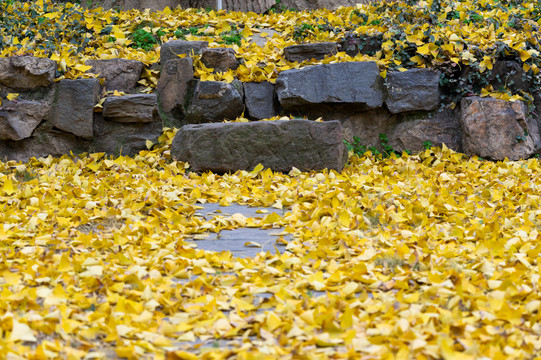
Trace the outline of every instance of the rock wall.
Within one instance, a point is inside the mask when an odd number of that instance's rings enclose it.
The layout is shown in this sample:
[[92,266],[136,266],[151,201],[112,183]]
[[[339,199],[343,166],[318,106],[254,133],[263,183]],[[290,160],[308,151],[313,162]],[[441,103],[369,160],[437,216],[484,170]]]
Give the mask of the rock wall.
[[[334,154],[342,154],[341,141],[326,143],[321,135],[324,127],[313,126],[309,121],[292,125],[298,134],[308,134],[296,145],[290,134],[283,133],[284,143],[277,141],[268,144],[274,150],[267,154],[252,150],[267,148],[258,142],[256,146],[246,133],[250,128],[263,134],[268,130],[263,126],[249,127],[236,131],[237,123],[223,123],[244,114],[252,120],[266,119],[280,115],[294,115],[333,123],[333,134],[340,133],[342,139],[351,143],[356,139],[365,146],[380,146],[380,134],[385,134],[394,150],[422,151],[426,142],[492,160],[525,159],[541,152],[541,138],[535,114],[521,101],[513,102],[472,96],[464,99],[453,111],[440,104],[439,72],[429,69],[414,69],[403,72],[390,72],[384,81],[375,62],[355,62],[318,65],[281,72],[275,83],[242,83],[236,80],[231,83],[211,81],[201,82],[194,77],[192,58],[172,58],[162,51],[161,72],[156,93],[140,94],[136,88],[143,65],[137,61],[120,59],[90,61],[88,73],[99,74],[100,78],[55,81],[57,64],[50,59],[25,56],[0,59],[0,159],[5,160],[26,160],[31,157],[87,152],[100,152],[132,155],[146,148],[147,140],[156,141],[164,126],[180,128],[179,138],[190,139],[189,146],[178,142],[174,156],[181,160],[200,159],[197,154],[204,154],[204,164],[214,157],[217,163],[207,169],[232,169],[218,162],[227,154],[233,164],[242,162],[252,167],[254,159],[275,158],[268,162],[281,171],[288,166],[286,152],[293,151],[290,165],[300,168],[315,169],[322,166],[340,169],[343,165],[343,157],[335,156],[339,163],[328,165]],[[239,65],[231,49],[208,49],[205,42],[175,41],[163,46],[179,52],[191,53],[194,48],[216,68],[234,68]],[[324,48],[332,55],[336,48],[327,44],[295,45],[285,50],[299,61],[321,55]],[[214,141],[201,142],[195,141],[202,134],[220,139],[220,135],[235,134],[220,148],[208,149]],[[289,127],[278,124],[270,127],[275,135],[287,131]],[[541,111],[541,96],[535,94],[536,104]],[[204,124],[222,123],[208,129]],[[192,135],[182,134],[189,130]]]
[[[110,8],[119,7],[125,10],[130,9],[141,9],[162,10],[166,7],[173,9],[180,5],[183,8],[216,8],[216,0],[93,0],[90,4],[91,7],[99,7]],[[340,6],[355,6],[356,3],[370,3],[374,0],[282,0],[281,7],[289,9],[304,10],[311,10],[320,8],[335,9]],[[264,13],[276,5],[276,0],[254,0],[250,1],[240,0],[222,0],[223,9],[234,11]],[[83,5],[87,6],[88,2]]]

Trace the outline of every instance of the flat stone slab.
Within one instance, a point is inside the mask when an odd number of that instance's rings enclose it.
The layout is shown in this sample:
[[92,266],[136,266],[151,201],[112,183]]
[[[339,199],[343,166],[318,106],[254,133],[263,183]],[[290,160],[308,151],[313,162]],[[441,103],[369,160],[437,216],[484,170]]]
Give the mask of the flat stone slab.
[[195,55],[200,54],[202,50],[208,47],[208,41],[192,41],[176,40],[172,40],[165,43],[161,46],[160,55],[160,63],[163,67],[169,60],[178,59],[180,54],[185,54],[189,56],[193,53]]
[[383,81],[376,63],[372,61],[366,62],[353,62],[329,64],[311,66],[301,69],[288,70],[280,73],[276,82],[276,92],[281,106],[288,110],[308,105],[323,104],[345,104],[361,106],[368,109],[381,108],[384,99],[383,90]]
[[428,110],[434,110],[438,108],[439,104],[439,72],[429,69],[413,69],[403,72],[390,72],[387,76],[387,97],[385,102],[390,112],[394,114],[407,111]]
[[[283,231],[283,228],[264,229],[256,228],[238,228],[233,230],[223,230],[219,233],[209,233],[207,238],[196,240],[191,240],[196,244],[198,249],[217,252],[226,251],[231,251],[234,256],[243,258],[248,257],[254,257],[261,252],[269,252],[275,254],[277,250],[285,250],[285,247],[276,243],[278,236],[277,234]],[[275,213],[282,215],[284,211],[276,209],[259,207],[253,207],[235,204],[225,207],[215,203],[208,203],[206,204],[196,204],[202,208],[196,211],[195,216],[200,216],[208,220],[218,216],[226,217],[234,214],[239,213],[248,218],[262,218],[270,214]],[[291,235],[283,235],[283,239],[287,241],[292,239]],[[250,246],[245,245],[250,242]],[[254,244],[259,244],[259,247]]]
[[294,45],[284,48],[284,54],[287,60],[291,62],[300,62],[313,59],[320,60],[324,59],[327,56],[336,54],[338,52],[337,48],[337,44],[333,42],[324,42],[322,43],[315,43]]
[[302,171],[330,169],[341,171],[347,161],[347,149],[343,141],[341,125],[339,121],[318,122],[307,120],[297,120],[279,121],[262,121],[242,123],[223,123],[191,124],[183,126],[178,132],[173,141],[171,151],[172,157],[180,161],[187,162],[193,171],[211,171],[217,173],[224,173],[245,170],[251,171],[259,164],[274,171],[289,172],[294,167]]

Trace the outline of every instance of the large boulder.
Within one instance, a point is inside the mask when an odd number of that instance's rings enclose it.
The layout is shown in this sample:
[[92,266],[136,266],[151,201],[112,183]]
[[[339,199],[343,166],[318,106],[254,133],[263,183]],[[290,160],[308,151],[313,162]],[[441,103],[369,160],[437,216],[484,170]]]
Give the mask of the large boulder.
[[207,48],[202,50],[201,59],[207,68],[213,68],[215,72],[225,72],[230,69],[234,70],[239,67],[239,62],[237,58],[234,49],[230,48]]
[[156,117],[159,117],[157,106],[157,98],[156,94],[135,94],[116,97],[110,97],[106,98],[103,104],[103,117],[107,120],[122,123],[149,123],[155,120]]
[[380,108],[383,103],[383,81],[376,63],[370,60],[369,62],[352,62],[318,65],[305,68],[288,70],[280,73],[276,82],[276,91],[281,106],[287,109],[293,109],[301,107],[310,107],[315,104],[338,104],[343,103],[362,107],[368,109]]
[[206,81],[198,83],[186,113],[186,122],[193,124],[212,122],[220,122],[226,119],[233,120],[242,114],[244,110],[243,93],[242,84],[237,81],[230,83],[215,81]]
[[268,82],[263,82],[259,83],[244,83],[245,105],[246,105],[247,115],[252,119],[260,120],[261,119],[267,119],[278,115],[278,111],[275,97],[274,85]]
[[390,72],[387,76],[387,97],[385,102],[390,112],[395,113],[420,110],[435,110],[439,105],[439,72],[428,69],[413,69],[403,72]]
[[219,173],[233,172],[239,170],[252,170],[259,163],[275,171],[288,172],[294,167],[304,171],[330,169],[341,171],[347,161],[347,150],[343,142],[341,126],[339,121],[319,122],[307,120],[298,120],[282,121],[278,120],[241,123],[212,123],[208,124],[186,125],[179,130],[172,143],[171,154],[175,159],[189,163],[193,171],[211,171]]
[[53,124],[56,128],[72,134],[82,138],[89,139],[93,138],[93,108],[98,100],[100,88],[100,84],[98,79],[80,79],[72,80],[64,79],[59,82],[50,117]]
[[473,155],[492,160],[502,160],[506,158],[513,160],[525,159],[536,153],[541,147],[541,141],[537,124],[533,118],[528,117],[528,108],[522,101],[508,102],[500,99],[473,97],[463,98],[461,104],[462,112],[460,121],[463,133],[462,138],[463,149],[466,154]]
[[160,54],[160,63],[163,67],[167,62],[167,61],[179,58],[178,55],[185,54],[189,56],[193,54],[192,53],[196,55],[201,53],[203,49],[208,47],[208,41],[193,41],[175,40],[171,40],[161,45]]
[[0,140],[14,140],[16,141],[31,137],[33,132],[36,128],[45,118],[50,108],[50,107],[47,103],[22,100],[15,102],[4,102],[0,111]]
[[313,59],[320,60],[324,59],[326,56],[333,55],[337,53],[337,44],[333,42],[324,42],[322,43],[314,43],[294,45],[289,46],[284,49],[284,54],[287,61],[294,62],[300,62]]
[[46,87],[52,85],[54,81],[56,73],[57,65],[55,61],[45,58],[41,58],[30,56],[21,56],[17,57],[0,58],[0,84],[16,90],[29,90],[38,87]]
[[448,110],[431,112],[421,115],[404,116],[389,136],[389,145],[399,151],[408,151],[415,153],[422,151],[425,147],[425,143],[429,142],[430,146],[436,146],[441,147],[443,143],[450,149],[457,151],[461,151],[462,147],[461,139],[460,120],[460,111],[446,109]]
[[191,92],[190,85],[193,79],[193,62],[191,58],[178,58],[173,60],[169,60],[164,66],[161,72],[157,88],[159,107],[165,122],[169,125],[177,125],[184,115],[184,108]]
[[93,67],[87,71],[88,73],[99,74],[99,78],[105,79],[105,89],[109,91],[115,90],[128,92],[132,91],[136,87],[141,75],[144,65],[141,61],[118,58],[115,59],[101,60],[90,60],[86,61],[86,65]]

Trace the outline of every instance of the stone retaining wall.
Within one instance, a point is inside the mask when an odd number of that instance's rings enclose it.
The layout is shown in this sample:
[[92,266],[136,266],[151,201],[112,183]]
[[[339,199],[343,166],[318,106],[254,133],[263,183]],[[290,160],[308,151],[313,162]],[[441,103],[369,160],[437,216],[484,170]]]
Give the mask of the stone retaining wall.
[[[354,62],[319,65],[283,71],[275,83],[201,82],[195,79],[192,58],[169,57],[168,52],[190,54],[194,48],[212,67],[233,68],[238,65],[231,49],[208,49],[204,42],[173,41],[162,46],[162,69],[156,94],[139,94],[136,87],[144,65],[136,61],[120,59],[88,61],[92,73],[99,74],[99,78],[55,81],[57,64],[52,60],[27,56],[0,59],[0,94],[2,101],[0,112],[0,157],[4,160],[26,160],[33,156],[61,155],[71,152],[101,152],[132,155],[145,148],[147,140],[155,142],[165,125],[179,127],[192,124],[215,123],[234,119],[243,113],[254,121],[280,115],[304,116],[310,119],[339,120],[342,138],[350,142],[356,137],[366,146],[379,145],[379,134],[386,134],[390,145],[397,150],[421,151],[428,140],[435,146],[445,145],[453,150],[494,160],[528,158],[541,151],[541,140],[535,115],[523,103],[476,97],[466,98],[453,111],[440,105],[439,73],[430,69],[414,69],[403,72],[390,72],[384,80],[375,62]],[[333,53],[336,49],[327,43],[288,47],[286,53],[300,61]],[[318,151],[318,138],[313,137],[314,151]],[[17,99],[5,100],[13,93],[19,93]],[[125,96],[113,96],[113,91],[121,91]],[[226,127],[211,131],[232,131]],[[239,153],[251,153],[244,148]],[[306,126],[307,133],[314,130]]]

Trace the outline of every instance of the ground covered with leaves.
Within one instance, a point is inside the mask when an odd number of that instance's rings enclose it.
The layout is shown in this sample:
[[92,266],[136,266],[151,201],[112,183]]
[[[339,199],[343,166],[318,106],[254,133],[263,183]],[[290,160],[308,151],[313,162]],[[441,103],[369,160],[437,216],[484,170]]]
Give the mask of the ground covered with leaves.
[[[0,357],[7,359],[98,358],[209,359],[303,359],[349,358],[372,359],[533,359],[541,350],[541,294],[538,256],[541,251],[539,195],[541,176],[539,160],[488,162],[436,147],[416,155],[377,159],[368,153],[361,157],[352,156],[344,172],[276,173],[262,168],[223,175],[187,172],[186,164],[170,160],[169,147],[175,131],[168,130],[162,135],[160,143],[132,158],[97,155],[34,159],[27,163],[0,163],[0,239],[2,260],[0,264]],[[189,238],[237,227],[282,228],[293,240],[276,239],[283,254],[261,253],[254,258],[238,259],[229,252],[215,253],[197,249]],[[235,203],[283,209],[283,215],[261,213],[261,217],[247,218],[239,214],[213,217],[209,222],[194,213],[205,202]]]
[[[55,4],[48,0],[25,2],[2,0],[0,4],[0,57],[27,54],[50,58],[59,62],[59,77],[80,78],[89,67],[84,62],[89,59],[128,58],[142,61],[147,65],[141,83],[149,93],[155,89],[159,72],[153,64],[159,62],[160,45],[170,39],[207,40],[210,47],[233,47],[243,62],[238,69],[215,74],[196,57],[194,75],[202,80],[243,81],[274,81],[280,72],[311,64],[370,60],[377,61],[384,77],[387,71],[421,67],[437,68],[442,71],[442,84],[448,93],[448,103],[456,103],[464,95],[471,93],[505,99],[520,99],[531,100],[531,92],[501,81],[504,86],[495,89],[488,81],[495,62],[499,60],[515,60],[523,66],[525,80],[531,84],[531,91],[540,88],[538,74],[541,67],[539,27],[541,20],[541,2],[530,0],[476,0],[450,1],[446,0],[377,2],[355,8],[341,8],[335,11],[321,10],[307,12],[285,11],[272,11],[268,14],[245,13],[196,9],[166,9],[162,12],[89,9],[68,3]],[[320,61],[288,62],[283,55],[283,48],[301,42],[344,41],[344,51]],[[251,41],[255,35],[267,36],[269,40],[262,48]],[[364,53],[352,56],[346,54],[351,47],[361,47]]]

